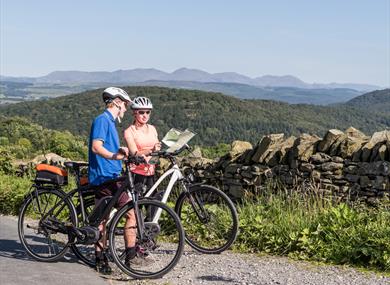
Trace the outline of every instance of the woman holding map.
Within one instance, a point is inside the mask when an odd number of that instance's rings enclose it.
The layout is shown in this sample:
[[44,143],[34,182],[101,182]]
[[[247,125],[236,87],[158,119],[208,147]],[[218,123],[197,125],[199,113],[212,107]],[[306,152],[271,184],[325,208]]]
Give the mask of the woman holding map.
[[[133,155],[144,156],[147,162],[151,159],[150,152],[161,150],[161,144],[158,139],[158,135],[156,129],[153,125],[148,124],[153,106],[149,98],[143,97],[136,97],[133,101],[131,107],[134,117],[133,124],[128,127],[124,132],[124,136],[129,152]],[[131,166],[131,170],[134,174],[134,180],[135,184],[140,183],[145,184],[148,190],[154,183],[155,164],[145,163],[147,164],[133,165]]]

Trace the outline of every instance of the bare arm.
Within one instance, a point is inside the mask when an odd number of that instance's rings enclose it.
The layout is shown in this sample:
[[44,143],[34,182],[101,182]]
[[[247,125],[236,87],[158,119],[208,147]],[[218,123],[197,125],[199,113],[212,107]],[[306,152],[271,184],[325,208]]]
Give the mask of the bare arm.
[[128,152],[127,148],[121,148],[115,153],[108,151],[103,145],[103,141],[101,140],[93,140],[92,145],[92,152],[101,156],[107,159],[116,160],[121,160],[125,158]]

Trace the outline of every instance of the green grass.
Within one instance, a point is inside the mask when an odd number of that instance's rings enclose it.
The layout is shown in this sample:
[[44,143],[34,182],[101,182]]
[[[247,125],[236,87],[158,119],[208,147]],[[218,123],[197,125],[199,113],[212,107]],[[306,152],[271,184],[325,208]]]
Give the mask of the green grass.
[[[369,207],[363,204],[350,204],[336,203],[331,199],[327,199],[314,195],[281,192],[275,193],[267,189],[262,192],[243,201],[237,205],[240,225],[240,233],[232,249],[242,252],[264,253],[287,256],[297,259],[344,265],[351,265],[362,268],[390,273],[390,207],[384,204],[376,207]],[[31,184],[31,178],[22,178],[0,174],[0,214],[17,215],[24,196],[29,191]],[[191,230],[196,233],[196,228]]]
[[297,259],[310,260],[336,264],[347,264],[389,272],[390,268],[390,214],[389,207],[384,205],[374,208],[361,204],[349,205],[342,203],[336,204],[330,201],[307,195],[303,196],[296,193],[291,195],[266,193],[257,197],[257,201],[249,200],[244,201],[238,208],[240,220],[240,234],[235,244],[235,249],[239,251],[260,253],[264,252],[277,255],[286,255]]

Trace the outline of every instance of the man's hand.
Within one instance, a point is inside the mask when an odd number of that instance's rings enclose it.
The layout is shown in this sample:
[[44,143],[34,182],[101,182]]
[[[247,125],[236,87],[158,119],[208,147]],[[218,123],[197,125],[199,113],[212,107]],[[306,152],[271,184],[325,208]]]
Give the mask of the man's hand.
[[127,157],[129,153],[129,151],[127,147],[120,147],[118,151],[118,153],[123,155]]

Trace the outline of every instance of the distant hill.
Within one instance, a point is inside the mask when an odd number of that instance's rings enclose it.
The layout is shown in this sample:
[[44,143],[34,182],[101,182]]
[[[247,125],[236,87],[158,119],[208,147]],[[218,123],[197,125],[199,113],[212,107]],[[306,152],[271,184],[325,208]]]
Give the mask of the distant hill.
[[312,84],[306,83],[298,78],[291,75],[279,76],[267,75],[259,77],[253,78],[233,72],[211,73],[202,70],[185,68],[181,68],[169,73],[151,68],[139,68],[128,70],[119,70],[111,72],[101,71],[94,72],[74,71],[56,71],[44,76],[33,78],[26,78],[0,76],[0,81],[13,81],[34,83],[57,84],[80,84],[103,83],[122,84],[139,83],[151,80],[162,81],[182,81],[230,83],[234,83],[245,84],[254,86],[269,87],[289,87],[315,89],[327,89],[342,88],[353,89],[359,91],[369,91],[381,89],[379,86],[364,84],[344,83],[340,84],[336,83],[326,84]]
[[[385,112],[374,112],[372,105],[366,105],[365,110],[350,103],[333,106],[295,105],[267,100],[244,100],[216,93],[182,89],[174,89],[158,87],[125,87],[126,91],[133,97],[137,95],[150,97],[155,107],[152,116],[152,123],[156,125],[161,136],[172,127],[184,129],[189,128],[197,133],[194,143],[205,145],[213,145],[224,142],[229,143],[237,138],[255,143],[265,134],[282,132],[288,135],[296,135],[305,132],[323,135],[325,131],[332,128],[345,129],[352,125],[369,135],[375,131],[390,127],[390,108]],[[0,107],[0,115],[11,117],[16,116],[24,117],[49,129],[68,130],[74,134],[88,136],[92,119],[103,111],[104,107],[101,99],[101,89],[40,101],[26,102]],[[128,112],[125,119],[120,128],[122,130],[128,126],[132,120],[131,112]],[[384,96],[383,100],[387,101],[390,95],[388,90],[383,90]],[[373,95],[376,99],[376,93],[362,95],[368,98]]]
[[[161,81],[151,80],[140,83],[131,83],[127,85],[140,86],[157,86],[174,88],[193,89],[205,91],[217,92],[243,99],[263,99],[280,101],[295,104],[304,103],[308,104],[325,105],[344,102],[362,94],[362,92],[347,88],[329,89],[324,88],[312,89],[292,87],[263,87],[237,83],[211,82],[181,81]],[[20,101],[50,98],[82,92],[88,90],[99,88],[114,84],[108,83],[92,83],[88,84],[78,83],[71,84],[29,83],[25,83],[9,81],[0,81],[0,103],[4,103],[7,100]]]
[[[362,92],[351,89],[344,88],[330,89],[323,88],[313,89],[308,89],[292,87],[262,87],[236,83],[203,82],[185,81],[158,81],[152,80],[141,83],[142,85],[151,86],[157,86],[175,88],[193,89],[205,91],[217,92],[243,99],[260,99],[280,101],[292,104],[305,104],[326,105],[343,102],[347,101],[362,94]],[[134,83],[133,85],[138,85],[138,83]]]
[[362,110],[373,112],[382,112],[389,113],[390,111],[390,89],[385,89],[383,90],[379,90],[364,94],[348,101],[346,104]]

